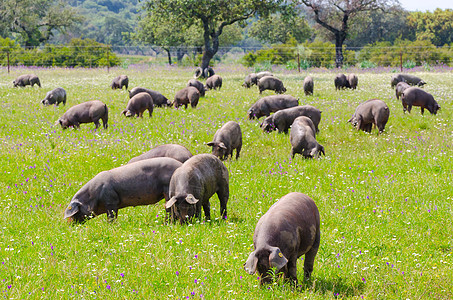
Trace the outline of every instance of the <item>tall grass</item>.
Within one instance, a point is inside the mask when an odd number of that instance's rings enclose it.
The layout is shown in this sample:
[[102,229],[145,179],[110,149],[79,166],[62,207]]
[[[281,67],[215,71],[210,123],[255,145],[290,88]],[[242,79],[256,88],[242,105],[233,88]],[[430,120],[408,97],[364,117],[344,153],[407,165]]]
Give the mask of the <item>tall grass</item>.
[[[275,298],[291,299],[354,298],[378,299],[453,298],[452,219],[452,133],[453,73],[417,73],[428,83],[425,89],[434,95],[442,108],[436,116],[424,115],[415,107],[411,114],[404,113],[390,86],[391,73],[360,73],[358,90],[335,91],[333,81],[335,73],[325,72],[314,73],[315,96],[304,97],[302,84],[305,74],[290,72],[276,75],[282,79],[289,93],[300,98],[300,104],[312,104],[323,111],[318,140],[326,149],[326,157],[306,161],[300,156],[290,159],[289,135],[261,133],[259,122],[246,120],[246,111],[260,96],[256,88],[246,89],[241,87],[245,73],[222,68],[223,86],[221,91],[209,91],[194,110],[155,108],[152,118],[126,119],[121,113],[128,100],[127,92],[108,88],[112,79],[123,72],[130,77],[130,86],[142,86],[158,90],[170,98],[192,77],[191,69],[165,68],[131,68],[127,69],[95,70],[71,69],[14,69],[10,76],[3,70],[0,79],[0,173],[0,296],[9,299],[53,299],[64,298],[87,299],[252,299]],[[116,222],[108,223],[104,214],[79,226],[70,226],[63,219],[64,209],[78,189],[98,173],[125,164],[129,159],[163,143],[177,143],[187,146],[194,154],[211,152],[206,145],[212,138],[216,130],[229,120],[235,120],[241,125],[244,144],[240,159],[225,162],[230,174],[230,195],[227,221],[219,220],[219,203],[216,195],[211,200],[213,221],[197,222],[188,226],[165,225],[163,201],[155,205],[122,209]],[[284,281],[260,287],[256,276],[249,276],[243,269],[243,264],[252,250],[252,236],[257,221],[278,198],[292,191],[304,192],[316,201],[321,215],[321,243],[310,282],[303,282],[303,257],[298,266],[299,285],[297,289]],[[93,124],[83,124],[80,130],[63,130],[53,124],[70,106],[93,99],[104,101],[109,107],[109,130],[95,130]],[[357,132],[347,121],[358,104],[370,98],[380,98],[388,104],[391,114],[384,134]],[[64,87],[68,94],[67,107],[42,107],[40,103],[46,92],[58,86]],[[12,88],[11,82],[17,75],[32,72],[40,77],[43,88]]]

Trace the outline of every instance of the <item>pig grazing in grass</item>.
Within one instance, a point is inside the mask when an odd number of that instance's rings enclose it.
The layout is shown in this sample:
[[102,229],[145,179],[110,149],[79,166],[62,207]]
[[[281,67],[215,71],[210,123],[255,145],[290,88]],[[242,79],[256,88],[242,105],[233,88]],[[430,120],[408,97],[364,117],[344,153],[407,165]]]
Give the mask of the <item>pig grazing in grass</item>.
[[169,157],[177,160],[183,163],[191,157],[193,156],[191,152],[185,147],[181,145],[175,144],[166,144],[164,145],[160,145],[138,156],[131,159],[128,164],[142,160],[151,158],[160,157]]
[[399,100],[402,95],[403,92],[408,88],[410,88],[410,85],[405,82],[398,82],[395,89],[396,98]]
[[277,273],[282,272],[286,278],[289,278],[297,284],[297,261],[300,256],[305,255],[304,264],[304,279],[309,279],[313,270],[314,261],[320,244],[320,218],[318,209],[315,203],[311,198],[304,194],[296,192],[292,192],[284,196],[271,206],[267,212],[259,219],[254,232],[253,240],[254,250],[249,256],[244,265],[246,272],[251,275],[258,273],[260,277],[260,283],[272,283],[272,278],[269,272],[271,268],[275,268]]
[[358,77],[354,74],[349,74],[347,77],[347,79],[349,83],[350,88],[352,89],[356,89],[358,84]]
[[345,74],[337,74],[335,78],[334,77],[334,82],[336,90],[345,89],[345,88],[349,88],[351,87],[347,78]]
[[131,98],[137,94],[143,92],[149,93],[148,94],[152,97],[154,106],[160,107],[165,106],[171,106],[171,101],[170,101],[164,96],[160,93],[156,91],[145,88],[139,87],[135,87],[129,91],[129,98]]
[[259,118],[263,116],[269,116],[271,112],[275,112],[284,109],[296,106],[298,105],[298,99],[292,96],[288,95],[273,95],[271,96],[267,96],[260,99],[253,104],[247,113],[249,119]]
[[166,208],[171,210],[170,216],[174,220],[178,219],[182,225],[194,218],[201,218],[201,208],[202,206],[207,220],[210,220],[210,204],[209,200],[216,192],[220,202],[220,211],[222,218],[227,218],[227,204],[229,197],[229,177],[227,168],[224,165],[216,156],[209,154],[198,154],[189,159],[179,168],[175,172],[171,178],[169,192],[170,199],[166,204]]
[[119,75],[118,77],[114,78],[110,86],[111,86],[112,89],[121,89],[124,87],[125,87],[127,91],[128,87],[129,80],[127,75]]
[[305,95],[313,95],[314,85],[313,78],[311,76],[307,76],[304,80],[303,84],[304,90]]
[[434,98],[430,93],[426,92],[422,89],[417,87],[411,87],[403,91],[401,99],[402,99],[403,110],[405,113],[406,109],[410,114],[412,106],[420,106],[422,116],[424,112],[425,107],[430,113],[435,115],[440,108],[438,104],[434,99]]
[[126,109],[121,112],[127,117],[134,117],[135,115],[138,117],[143,117],[143,114],[146,109],[149,113],[149,117],[152,117],[153,108],[154,106],[152,97],[147,93],[146,92],[142,92],[137,94],[131,98],[128,102]]
[[37,84],[40,88],[41,86],[41,84],[39,79],[38,76],[37,76],[33,74],[26,74],[24,75],[18,76],[13,82],[13,86],[16,87],[24,87],[27,85],[34,86],[34,84]]
[[393,89],[399,82],[405,82],[412,86],[417,86],[421,87],[427,83],[422,80],[422,79],[414,75],[408,74],[395,74],[397,75],[393,75],[391,79],[391,85]]
[[233,155],[233,150],[236,149],[236,158],[238,160],[242,145],[242,135],[240,127],[238,123],[233,121],[229,121],[222,126],[215,134],[213,139],[214,140],[206,144],[212,147],[212,154],[223,160],[227,159],[228,157]]
[[81,123],[89,123],[93,122],[96,126],[96,130],[100,125],[99,120],[102,119],[104,129],[107,129],[108,125],[108,110],[107,105],[102,102],[98,100],[93,100],[91,101],[85,102],[74,106],[69,109],[59,118],[58,122],[64,130],[65,128],[72,127],[79,128]]
[[296,118],[300,116],[307,116],[312,120],[315,127],[316,132],[319,132],[318,126],[320,122],[321,118],[321,111],[313,106],[307,105],[297,106],[277,111],[276,113],[267,117],[260,126],[264,132],[270,132],[277,129],[279,133],[283,132],[286,134]]
[[277,94],[282,94],[286,92],[286,88],[284,87],[283,82],[279,79],[273,76],[265,76],[258,80],[258,86],[260,94],[265,90],[274,90]]
[[389,109],[385,102],[381,100],[377,99],[371,99],[362,103],[357,107],[353,116],[348,121],[359,130],[362,130],[367,132],[371,132],[373,124],[377,127],[380,133],[382,133],[389,118]]
[[325,154],[323,146],[319,144],[316,140],[316,130],[313,123],[311,119],[305,116],[300,116],[295,119],[291,127],[290,137],[291,149],[291,155],[292,159],[297,152],[305,157],[303,158],[312,158],[321,154]]
[[115,219],[118,214],[118,210],[125,207],[155,204],[164,198],[168,200],[168,192],[170,180],[175,170],[183,164],[175,159],[164,157],[143,160],[122,166],[108,171],[104,171],[98,174],[81,188],[73,197],[65,211],[64,217],[74,222],[83,222],[88,219],[104,213],[106,213],[109,220]]
[[209,77],[206,82],[206,89],[210,90],[212,89],[216,90],[221,88],[222,86],[222,78],[218,75],[214,75],[210,77]]
[[197,88],[190,86],[182,89],[177,92],[174,98],[174,100],[173,104],[175,108],[179,108],[179,107],[184,105],[184,107],[186,110],[189,103],[190,103],[192,108],[194,108],[197,106],[200,96],[200,94]]
[[206,89],[202,82],[199,81],[195,79],[190,79],[187,84],[187,86],[191,86],[197,88],[200,93],[200,96],[203,97],[205,96]]
[[57,106],[61,103],[66,104],[66,92],[63,88],[59,87],[51,91],[47,92],[46,96],[45,97],[41,102],[42,104],[46,106],[54,104]]

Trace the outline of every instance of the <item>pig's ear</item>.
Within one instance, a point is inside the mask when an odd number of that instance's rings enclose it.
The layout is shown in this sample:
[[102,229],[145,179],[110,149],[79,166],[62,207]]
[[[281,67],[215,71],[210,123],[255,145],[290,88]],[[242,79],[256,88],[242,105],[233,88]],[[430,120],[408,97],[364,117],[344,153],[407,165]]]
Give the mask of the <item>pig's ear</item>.
[[211,147],[215,145],[215,144],[212,140],[212,142],[207,143],[207,146],[211,146]]
[[71,217],[76,214],[76,213],[80,211],[80,202],[71,202],[66,209],[64,215],[64,219]]
[[269,256],[269,263],[270,267],[276,267],[278,271],[279,270],[282,269],[287,263],[288,262],[287,258],[286,258],[278,247],[272,247],[271,252]]
[[244,264],[244,268],[247,273],[251,275],[253,275],[256,271],[256,270],[258,259],[256,256],[256,252],[254,250],[249,256],[247,260]]
[[196,204],[199,200],[195,198],[192,194],[188,194],[185,200],[190,204]]
[[227,150],[227,148],[223,142],[221,142],[220,144],[219,142],[219,147],[223,149]]
[[172,207],[177,201],[176,197],[174,195],[171,199],[166,202],[165,207],[168,209]]

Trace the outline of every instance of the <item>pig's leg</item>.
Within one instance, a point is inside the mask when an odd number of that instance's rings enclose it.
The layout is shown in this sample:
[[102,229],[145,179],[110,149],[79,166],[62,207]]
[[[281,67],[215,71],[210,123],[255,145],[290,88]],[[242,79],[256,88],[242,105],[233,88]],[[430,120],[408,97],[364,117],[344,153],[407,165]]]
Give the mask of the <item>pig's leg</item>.
[[118,214],[118,206],[120,202],[119,196],[118,195],[111,186],[107,185],[106,184],[101,192],[98,200],[104,202],[106,210],[108,220],[111,221],[116,219]]
[[236,159],[238,159],[240,154],[241,148],[242,146],[241,145],[237,148],[236,149]]
[[220,201],[220,212],[223,219],[226,219],[227,217],[227,204],[229,197],[229,186],[227,182],[225,181],[223,181],[217,193],[218,197]]
[[[209,199],[207,202],[206,200],[204,204],[203,205],[203,209],[205,213],[206,220],[210,220],[211,219],[210,212],[210,204]],[[196,217],[199,218],[201,217],[201,206],[197,206],[200,207],[199,211],[199,213],[197,208],[197,213],[200,214]]]
[[305,254],[304,269],[304,278],[308,280],[310,277],[313,270],[313,267],[316,254],[317,254],[320,242],[320,235],[319,228],[316,234],[315,240],[311,249]]
[[290,258],[288,261],[287,265],[288,275],[289,279],[293,281],[297,286],[297,257],[295,258]]

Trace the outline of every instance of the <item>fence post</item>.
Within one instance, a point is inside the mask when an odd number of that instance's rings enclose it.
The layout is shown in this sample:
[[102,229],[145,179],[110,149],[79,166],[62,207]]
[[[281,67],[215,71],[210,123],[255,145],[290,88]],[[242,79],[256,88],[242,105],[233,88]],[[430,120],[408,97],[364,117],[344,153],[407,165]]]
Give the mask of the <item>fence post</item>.
[[400,68],[401,72],[403,72],[403,68],[402,57],[403,53],[402,55],[402,51],[400,51]]
[[10,54],[8,50],[7,52],[7,66],[8,74],[10,74]]
[[298,51],[297,56],[298,70],[299,74],[301,72],[300,65],[300,55]]

